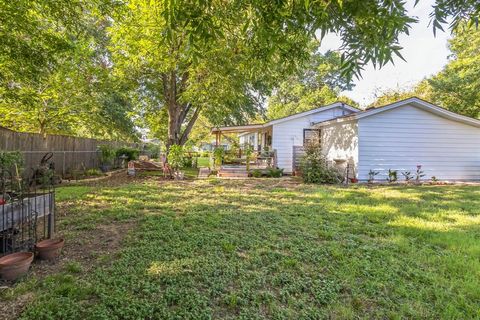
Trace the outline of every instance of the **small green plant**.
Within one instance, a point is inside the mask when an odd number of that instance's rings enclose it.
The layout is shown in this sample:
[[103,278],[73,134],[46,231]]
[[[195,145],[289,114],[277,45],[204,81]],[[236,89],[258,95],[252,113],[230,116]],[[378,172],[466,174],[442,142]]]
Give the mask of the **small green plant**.
[[397,170],[393,170],[389,169],[388,172],[388,176],[387,181],[390,183],[396,182],[398,179],[398,172]]
[[422,165],[417,165],[417,169],[415,175],[415,179],[417,183],[420,182],[421,178],[423,178],[425,175],[423,171],[420,169],[422,169]]
[[71,261],[66,264],[64,268],[66,272],[73,274],[77,274],[82,272],[82,268],[81,264],[76,261]]
[[404,171],[406,172],[402,172],[403,177],[404,175],[405,180],[407,183],[411,181],[412,179],[413,181],[413,176],[410,171]]
[[378,171],[370,170],[368,174],[369,177],[368,182],[369,183],[373,183],[375,179],[375,175],[376,177],[379,173]]
[[270,177],[275,178],[279,178],[283,176],[283,170],[285,169],[275,168],[268,168],[268,173],[266,174]]
[[221,147],[217,147],[219,148],[215,148],[213,152],[214,163],[214,167],[217,168],[221,166],[222,164],[225,152],[223,148]]
[[251,173],[252,177],[257,178],[263,177],[262,176],[262,171],[258,169],[255,169],[251,171]]
[[184,151],[182,146],[173,144],[175,145],[170,145],[168,156],[168,162],[174,171],[176,172],[178,171],[180,167],[182,167],[184,160]]
[[86,170],[85,171],[85,176],[95,177],[96,176],[101,176],[104,174],[101,171],[96,168],[91,168]]
[[252,157],[253,151],[253,149],[248,143],[245,148],[246,164],[246,170],[249,171],[250,171],[250,162]]
[[436,182],[438,182],[438,180],[436,176],[432,176],[431,179],[431,181],[435,183]]

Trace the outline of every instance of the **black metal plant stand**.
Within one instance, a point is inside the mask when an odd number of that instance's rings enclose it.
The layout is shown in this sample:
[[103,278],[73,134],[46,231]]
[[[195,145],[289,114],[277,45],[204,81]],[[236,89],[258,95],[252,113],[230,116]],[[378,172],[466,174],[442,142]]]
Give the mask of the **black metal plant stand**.
[[37,241],[53,237],[55,230],[55,190],[53,178],[53,171],[46,167],[42,175],[38,175],[38,169],[32,170],[26,172],[27,177],[18,175],[18,170],[7,170],[0,167],[0,256],[10,253],[22,251],[31,251]]

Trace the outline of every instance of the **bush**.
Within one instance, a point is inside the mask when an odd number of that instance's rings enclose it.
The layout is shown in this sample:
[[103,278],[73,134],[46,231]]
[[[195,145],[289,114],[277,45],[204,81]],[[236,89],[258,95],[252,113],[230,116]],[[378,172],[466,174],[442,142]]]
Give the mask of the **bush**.
[[252,177],[258,178],[262,177],[262,171],[258,169],[255,169],[252,171],[251,172]]
[[129,161],[138,159],[140,152],[140,150],[134,148],[128,147],[121,147],[116,150],[116,157],[118,158],[122,156],[122,155],[126,155],[127,157],[127,159],[125,160]]
[[223,148],[221,147],[217,147],[219,148],[215,148],[213,152],[214,163],[214,167],[217,168],[221,166],[223,161],[224,153],[225,153]]
[[22,167],[23,163],[23,157],[21,153],[17,151],[15,152],[3,151],[1,152],[0,153],[0,169],[7,170],[12,169],[16,164],[17,168]]
[[268,171],[268,176],[274,178],[279,178],[283,176],[283,170],[285,169],[275,168],[269,168]]
[[98,146],[98,150],[99,149],[101,153],[100,156],[100,160],[103,165],[108,165],[112,163],[115,158],[116,154],[114,148],[109,145],[102,145]]
[[313,143],[305,146],[305,155],[302,160],[301,166],[302,176],[305,183],[321,183],[332,184],[339,183],[343,180],[340,172],[334,168],[329,166],[328,165],[326,158],[322,153],[319,144]]
[[147,144],[144,150],[150,158],[154,159],[158,159],[160,156],[161,149],[160,145],[151,143]]
[[398,174],[397,170],[393,170],[389,169],[388,172],[388,176],[387,181],[390,183],[396,182],[398,179]]
[[191,155],[183,157],[182,163],[182,167],[189,168],[195,167],[194,166],[194,158]]
[[170,146],[168,154],[168,162],[174,171],[178,171],[178,169],[184,165],[184,151],[182,146],[173,144],[175,145]]

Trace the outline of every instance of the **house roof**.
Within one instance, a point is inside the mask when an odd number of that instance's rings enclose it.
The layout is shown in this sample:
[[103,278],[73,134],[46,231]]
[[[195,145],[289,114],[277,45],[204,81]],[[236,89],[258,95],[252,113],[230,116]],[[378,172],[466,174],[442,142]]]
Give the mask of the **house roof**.
[[231,126],[227,126],[214,128],[212,129],[212,133],[220,132],[239,133],[251,131],[254,131],[262,128],[266,125],[262,124],[249,124],[251,125]]
[[324,106],[319,107],[309,110],[292,115],[284,117],[267,122],[263,124],[255,124],[239,126],[231,126],[219,127],[212,129],[212,133],[219,132],[226,132],[233,133],[253,131],[259,129],[268,127],[272,125],[292,120],[320,112],[339,107],[354,112],[359,112],[360,110],[356,108],[346,104],[342,102],[337,102]]
[[412,105],[421,109],[435,114],[444,118],[478,127],[480,127],[480,120],[462,115],[448,110],[416,97],[412,97],[379,107],[369,109],[352,114],[335,118],[333,119],[316,123],[313,125],[321,126],[330,125],[330,124],[346,122],[364,118],[383,112],[397,108],[406,105]]

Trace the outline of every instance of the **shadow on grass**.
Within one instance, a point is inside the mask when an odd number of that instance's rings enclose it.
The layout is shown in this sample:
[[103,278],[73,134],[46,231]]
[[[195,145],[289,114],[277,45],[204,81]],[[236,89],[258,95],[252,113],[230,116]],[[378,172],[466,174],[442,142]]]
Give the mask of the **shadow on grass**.
[[[479,215],[480,193],[477,187],[357,187],[347,188],[332,186],[283,185],[277,181],[218,181],[212,184],[208,180],[183,183],[164,183],[150,182],[97,190],[82,200],[82,208],[66,220],[65,224],[80,224],[85,221],[115,221],[123,217],[140,220],[139,227],[129,236],[119,257],[107,268],[100,268],[84,279],[77,279],[77,284],[85,283],[94,290],[86,297],[84,293],[57,292],[54,285],[43,288],[36,303],[23,314],[27,318],[67,317],[79,314],[85,318],[145,318],[158,319],[181,318],[201,319],[206,318],[353,318],[357,317],[378,318],[400,317],[421,318],[473,318],[478,315],[479,288],[476,284],[480,275]],[[95,301],[95,305],[86,305],[86,301]]]

